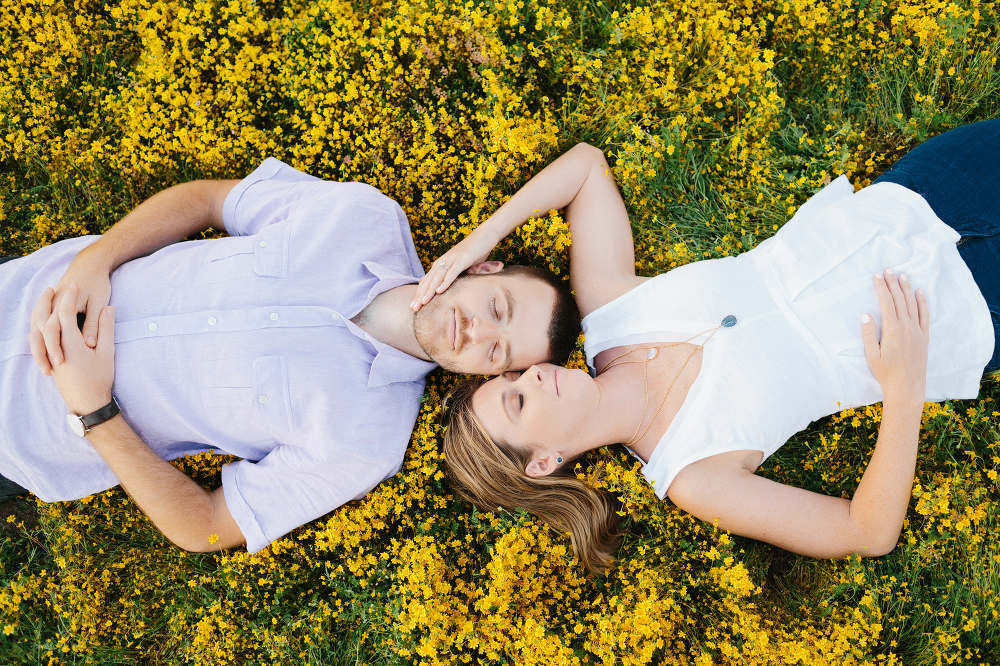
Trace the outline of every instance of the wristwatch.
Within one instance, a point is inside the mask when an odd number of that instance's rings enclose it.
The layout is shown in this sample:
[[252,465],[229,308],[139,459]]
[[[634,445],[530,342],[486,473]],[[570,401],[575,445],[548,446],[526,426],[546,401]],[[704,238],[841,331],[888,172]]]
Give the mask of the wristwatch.
[[68,413],[66,417],[69,426],[73,433],[83,438],[89,430],[93,427],[110,420],[122,412],[114,396],[111,401],[103,407],[89,414],[83,416],[72,413]]

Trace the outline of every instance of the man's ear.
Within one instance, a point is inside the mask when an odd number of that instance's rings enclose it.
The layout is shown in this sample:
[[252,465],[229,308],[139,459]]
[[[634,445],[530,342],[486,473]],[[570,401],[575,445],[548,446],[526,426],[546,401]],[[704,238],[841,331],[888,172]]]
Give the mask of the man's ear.
[[503,262],[497,261],[486,261],[472,266],[465,272],[468,274],[492,274],[497,273],[502,270],[504,266]]
[[538,458],[533,458],[527,465],[525,469],[525,474],[530,477],[542,477],[551,474],[556,468],[550,456],[546,456]]

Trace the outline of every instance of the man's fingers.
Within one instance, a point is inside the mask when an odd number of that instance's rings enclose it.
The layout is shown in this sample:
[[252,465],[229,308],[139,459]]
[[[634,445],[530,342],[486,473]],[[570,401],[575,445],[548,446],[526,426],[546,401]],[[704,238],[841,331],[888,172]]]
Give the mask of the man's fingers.
[[114,340],[115,314],[113,306],[108,306],[103,308],[98,318],[99,323],[96,347],[97,354],[102,357],[106,358],[110,357],[113,361],[114,353]]
[[58,319],[60,327],[60,336],[61,350],[63,355],[83,344],[83,337],[77,326],[77,318],[76,300],[78,293],[78,287],[74,282],[61,297],[57,306]]
[[97,346],[97,339],[101,310],[87,302],[83,304],[78,304],[77,312],[86,312],[86,317],[82,327],[82,335],[87,346],[94,348]]
[[52,299],[55,293],[51,287],[46,289],[36,302],[31,318],[31,326],[29,334],[29,343],[34,360],[44,375],[48,376],[51,372],[51,365],[46,350],[42,329],[51,313]]
[[61,326],[57,309],[53,309],[44,323],[40,328],[47,355],[50,363],[55,367],[63,363],[64,357],[61,342]]

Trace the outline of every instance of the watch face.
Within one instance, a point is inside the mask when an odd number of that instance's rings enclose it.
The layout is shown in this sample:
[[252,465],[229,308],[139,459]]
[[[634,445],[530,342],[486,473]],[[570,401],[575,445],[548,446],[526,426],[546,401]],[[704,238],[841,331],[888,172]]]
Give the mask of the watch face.
[[84,426],[79,416],[71,413],[68,413],[66,417],[69,426],[73,433],[80,437],[84,437],[86,433]]

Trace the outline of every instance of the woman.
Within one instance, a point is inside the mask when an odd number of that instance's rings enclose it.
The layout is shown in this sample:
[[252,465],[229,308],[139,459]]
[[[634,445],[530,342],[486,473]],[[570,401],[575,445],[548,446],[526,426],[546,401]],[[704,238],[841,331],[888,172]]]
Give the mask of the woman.
[[[445,254],[420,285],[421,304],[536,210],[565,207],[571,230],[570,279],[583,315],[587,360],[597,376],[546,364],[455,389],[450,404],[444,450],[456,491],[483,508],[522,507],[571,534],[577,554],[588,568],[599,572],[609,564],[618,539],[614,499],[574,478],[572,461],[593,448],[624,441],[645,464],[643,472],[659,496],[724,529],[812,557],[875,556],[890,552],[898,539],[912,489],[923,401],[976,397],[981,375],[1000,366],[995,340],[1000,319],[1000,284],[992,265],[1000,253],[1000,119],[955,129],[916,148],[870,186],[856,193],[843,176],[810,199],[774,237],[738,257],[696,262],[651,279],[635,276],[631,229],[622,201],[598,150],[578,145],[545,169],[467,238]],[[876,449],[852,499],[831,497],[772,482],[753,474],[763,460],[810,422],[847,407],[884,402]]]

